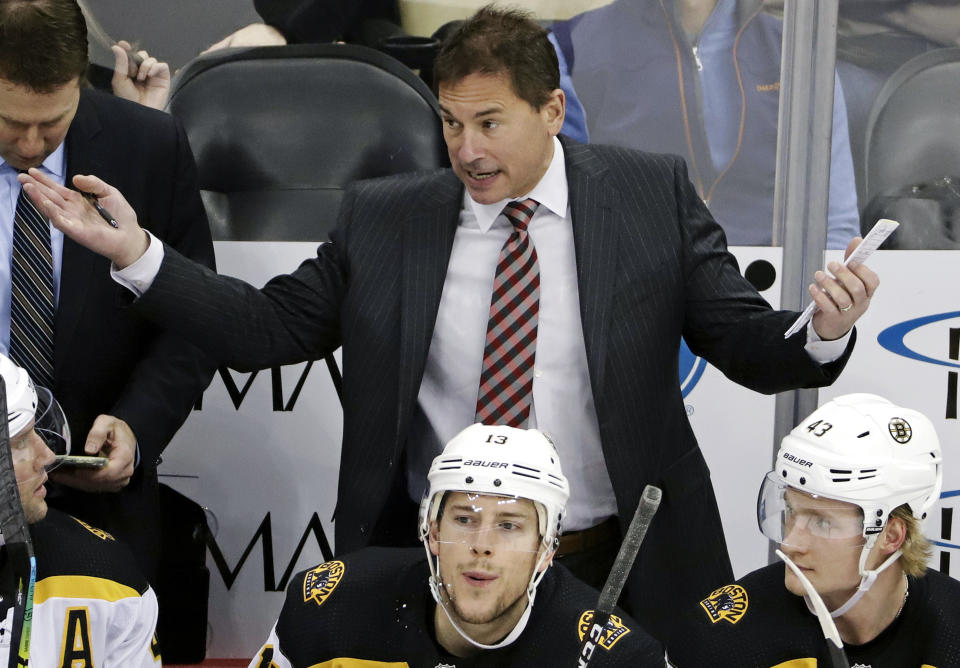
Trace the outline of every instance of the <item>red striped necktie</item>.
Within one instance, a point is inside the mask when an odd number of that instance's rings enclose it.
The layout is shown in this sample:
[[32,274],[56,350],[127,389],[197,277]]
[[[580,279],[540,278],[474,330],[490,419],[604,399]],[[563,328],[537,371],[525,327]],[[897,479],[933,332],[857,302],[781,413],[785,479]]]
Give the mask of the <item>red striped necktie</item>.
[[514,230],[500,251],[494,280],[475,420],[483,424],[522,427],[526,425],[530,413],[538,321],[540,288],[540,274],[536,251],[526,229],[539,204],[534,199],[528,199],[521,202],[510,202],[504,208],[503,213],[513,225]]

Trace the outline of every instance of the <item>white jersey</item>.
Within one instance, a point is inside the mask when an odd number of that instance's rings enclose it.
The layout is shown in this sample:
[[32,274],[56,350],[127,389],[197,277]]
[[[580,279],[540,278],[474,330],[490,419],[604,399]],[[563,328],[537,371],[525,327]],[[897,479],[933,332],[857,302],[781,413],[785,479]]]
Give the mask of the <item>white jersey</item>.
[[[37,575],[32,616],[29,666],[39,668],[68,666],[72,668],[154,668],[162,665],[155,631],[159,609],[155,593],[138,570],[130,552],[106,533],[51,508],[45,520],[30,527],[37,567]],[[3,619],[0,634],[0,666],[8,666],[14,610],[10,603],[13,586],[11,569],[4,554],[0,563],[3,591],[0,608]]]

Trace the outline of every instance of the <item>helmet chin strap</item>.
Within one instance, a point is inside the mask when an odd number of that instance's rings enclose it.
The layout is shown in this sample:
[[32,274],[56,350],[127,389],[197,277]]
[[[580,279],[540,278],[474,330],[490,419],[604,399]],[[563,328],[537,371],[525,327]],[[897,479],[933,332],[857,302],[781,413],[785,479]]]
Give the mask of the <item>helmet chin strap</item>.
[[816,615],[820,623],[825,639],[832,641],[837,648],[842,649],[843,644],[838,631],[828,610],[810,581],[785,553],[778,549],[774,552],[790,569],[796,576],[805,590],[806,594],[804,598],[808,607],[812,613]]
[[859,561],[858,568],[861,579],[856,591],[842,606],[831,612],[831,617],[837,618],[849,611],[867,592],[873,585],[880,574],[894,563],[902,555],[902,550],[898,550],[892,554],[878,567],[872,570],[866,570],[866,562],[870,552],[875,544],[879,534],[874,534],[869,537],[862,549]]
[[442,582],[440,571],[439,558],[431,553],[426,541],[424,541],[431,573],[429,580],[430,591],[436,603],[440,606],[451,625],[470,644],[482,650],[498,649],[513,643],[520,635],[526,627],[533,607],[537,586],[545,574],[546,568],[541,570],[552,550],[544,549],[539,557],[528,584],[526,592],[528,602],[523,613],[512,630],[498,643],[491,645],[480,643],[472,638],[462,629],[454,619],[441,592]]

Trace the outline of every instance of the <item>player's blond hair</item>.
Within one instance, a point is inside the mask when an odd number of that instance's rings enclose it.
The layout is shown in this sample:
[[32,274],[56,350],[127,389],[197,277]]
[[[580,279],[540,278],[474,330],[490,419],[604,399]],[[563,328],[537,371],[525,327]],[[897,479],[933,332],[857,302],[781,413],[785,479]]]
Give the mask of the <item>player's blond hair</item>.
[[891,511],[890,517],[902,520],[906,526],[906,537],[901,547],[902,554],[898,560],[903,570],[908,576],[919,577],[923,576],[926,571],[933,549],[931,544],[924,534],[920,520],[913,515],[908,506],[904,504]]

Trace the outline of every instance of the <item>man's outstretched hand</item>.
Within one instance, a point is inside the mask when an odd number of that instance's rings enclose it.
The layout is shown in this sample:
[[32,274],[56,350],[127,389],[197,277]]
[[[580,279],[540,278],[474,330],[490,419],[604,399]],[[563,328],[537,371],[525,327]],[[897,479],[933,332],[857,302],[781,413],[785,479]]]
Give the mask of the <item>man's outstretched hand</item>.
[[[73,184],[80,192],[61,186],[37,169],[33,168],[18,177],[25,191],[40,211],[47,216],[55,227],[79,244],[111,260],[117,268],[122,269],[141,257],[149,245],[149,238],[137,222],[136,214],[118,190],[93,175],[77,175],[73,177]],[[117,222],[118,228],[113,228],[101,215],[94,206],[82,196],[81,192],[95,195],[100,204]]]

